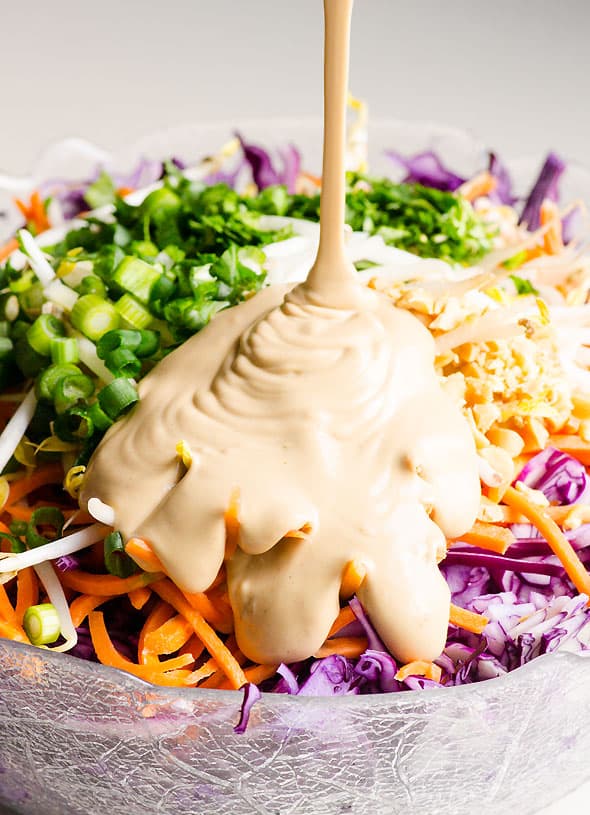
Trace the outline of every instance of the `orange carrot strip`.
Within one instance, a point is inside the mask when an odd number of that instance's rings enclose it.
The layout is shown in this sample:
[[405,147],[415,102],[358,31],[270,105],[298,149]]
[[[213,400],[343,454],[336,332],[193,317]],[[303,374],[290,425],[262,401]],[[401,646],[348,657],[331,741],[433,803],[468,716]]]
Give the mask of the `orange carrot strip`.
[[367,573],[367,569],[364,563],[358,560],[351,560],[345,565],[341,580],[340,595],[345,598],[350,598],[357,592],[365,578]]
[[168,580],[164,580],[153,585],[154,590],[160,597],[171,605],[190,622],[196,634],[204,643],[211,656],[215,658],[220,668],[226,675],[235,689],[239,688],[248,681],[235,658],[220,639],[198,610],[194,609],[178,588]]
[[129,600],[134,609],[140,610],[144,607],[151,597],[151,589],[145,585],[144,587],[140,587],[129,592]]
[[13,238],[8,241],[0,247],[0,261],[5,260],[13,252],[18,249],[18,241]]
[[417,660],[406,664],[399,669],[395,675],[395,680],[402,681],[411,676],[422,676],[436,682],[440,682],[441,676],[441,668],[433,663],[422,660]]
[[127,186],[122,186],[117,189],[117,193],[120,197],[124,197],[134,192],[134,188]]
[[177,679],[161,676],[168,670],[175,670],[186,665],[189,659],[188,655],[149,665],[137,665],[120,654],[112,644],[104,622],[104,615],[100,612],[94,611],[89,614],[89,625],[92,642],[99,661],[103,664],[126,671],[156,684],[171,684],[176,686],[182,683]]
[[577,435],[554,435],[549,438],[548,444],[555,447],[563,452],[573,456],[586,465],[590,465],[590,444]]
[[549,199],[544,199],[540,208],[540,223],[541,227],[548,226],[543,237],[545,253],[552,255],[557,254],[564,249],[562,229],[562,223],[557,204]]
[[176,652],[190,640],[194,633],[192,626],[182,615],[177,615],[164,623],[154,631],[147,634],[145,638],[145,646],[148,650],[157,654],[170,654]]
[[89,614],[102,604],[112,600],[113,596],[105,596],[81,594],[70,604],[70,611],[74,627],[79,627]]
[[0,584],[0,614],[6,622],[12,625],[17,625],[17,616],[14,609],[11,604],[3,584]]
[[148,542],[141,538],[134,537],[129,539],[125,546],[126,553],[146,572],[165,572],[163,565],[152,549]]
[[205,649],[204,644],[199,640],[197,636],[193,633],[191,637],[179,650],[179,654],[190,653],[195,660],[199,658]]
[[61,463],[54,463],[36,469],[33,474],[24,477],[12,482],[10,487],[6,510],[11,505],[38,488],[48,484],[61,483],[64,475]]
[[327,640],[314,655],[315,658],[321,658],[337,654],[349,658],[355,658],[359,656],[366,650],[368,645],[366,637],[341,637]]
[[453,604],[450,607],[449,621],[451,624],[468,631],[478,634],[482,633],[489,621],[485,616],[467,610]]
[[565,536],[555,522],[544,509],[533,504],[527,496],[513,487],[509,487],[506,492],[504,498],[505,503],[520,511],[541,533],[554,553],[560,560],[567,574],[579,592],[590,596],[590,575]]
[[468,200],[472,201],[481,196],[487,195],[495,189],[497,185],[497,180],[492,174],[487,171],[483,171],[462,184],[456,191]]
[[332,637],[336,633],[349,624],[356,620],[354,613],[348,605],[341,609],[328,634],[328,638]]
[[10,640],[30,644],[27,636],[21,628],[0,620],[0,637]]
[[[273,676],[277,672],[278,664],[270,665],[261,664],[247,668],[244,672],[246,682],[258,684]],[[226,680],[219,685],[220,689],[227,689],[231,687],[230,682]]]
[[159,661],[157,655],[147,649],[145,645],[145,640],[150,633],[158,628],[171,617],[173,616],[173,609],[169,604],[159,600],[148,616],[140,633],[138,644],[138,662],[142,664],[148,664]]
[[34,222],[37,228],[38,232],[46,231],[50,226],[50,225],[43,202],[38,191],[34,191],[31,197],[31,208]]
[[18,623],[22,626],[23,617],[26,610],[31,606],[38,604],[39,594],[39,589],[37,577],[32,566],[19,571],[17,577],[17,599],[15,611]]
[[163,575],[158,573],[141,573],[124,579],[110,575],[98,575],[76,570],[60,573],[60,579],[63,585],[84,594],[107,595],[118,596],[165,579]]
[[226,534],[225,553],[225,560],[230,559],[234,554],[238,544],[240,524],[239,520],[240,498],[240,492],[237,487],[231,493],[229,505],[224,514],[224,518]]
[[504,554],[510,545],[517,541],[511,531],[503,527],[488,523],[476,521],[473,526],[468,532],[456,539],[456,541],[487,549],[500,554]]
[[28,507],[20,505],[14,505],[10,506],[5,506],[2,511],[8,513],[13,519],[17,520],[30,521],[35,510],[35,507]]
[[26,222],[29,222],[32,218],[32,214],[30,206],[20,199],[14,197],[13,201],[15,205],[23,216]]
[[[187,678],[186,684],[193,687],[203,682],[202,687],[218,687],[226,678],[222,671],[220,671],[215,659],[210,658]],[[212,680],[215,679],[214,683],[210,681],[208,683],[203,680]]]
[[193,593],[183,592],[185,597],[193,608],[197,610],[202,616],[218,630],[223,633],[230,633],[233,629],[233,615],[230,607],[228,612],[224,613],[214,605],[210,598],[205,593]]

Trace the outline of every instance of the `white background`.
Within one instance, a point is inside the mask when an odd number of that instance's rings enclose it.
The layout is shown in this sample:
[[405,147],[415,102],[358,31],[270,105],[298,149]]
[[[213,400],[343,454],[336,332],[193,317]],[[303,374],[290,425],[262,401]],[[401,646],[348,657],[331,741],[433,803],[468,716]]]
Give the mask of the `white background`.
[[[0,0],[2,43],[0,50],[0,170],[25,173],[46,144],[67,135],[81,135],[111,149],[123,147],[153,129],[189,122],[229,119],[237,122],[251,117],[321,113],[321,0],[167,0],[163,2],[128,0],[53,0],[49,3]],[[476,0],[356,0],[352,53],[351,90],[369,102],[373,116],[435,121],[467,128],[505,155],[514,156],[556,148],[567,157],[590,163],[590,4],[583,0],[495,0],[489,3]],[[586,815],[589,787],[545,811],[543,815]]]

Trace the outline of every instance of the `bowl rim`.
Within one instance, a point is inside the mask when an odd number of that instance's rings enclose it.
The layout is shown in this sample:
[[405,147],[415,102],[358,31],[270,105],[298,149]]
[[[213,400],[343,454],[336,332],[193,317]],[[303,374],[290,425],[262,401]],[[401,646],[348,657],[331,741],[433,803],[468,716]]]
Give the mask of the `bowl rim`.
[[[500,676],[462,685],[387,693],[367,694],[354,694],[334,696],[301,696],[263,691],[262,696],[266,703],[281,705],[324,703],[362,705],[369,708],[389,699],[399,708],[414,707],[417,698],[431,700],[443,692],[447,698],[451,693],[456,700],[468,696],[481,696],[489,686],[506,691],[523,676],[534,672],[537,665],[547,663],[550,659],[557,668],[559,662],[564,670],[579,670],[581,661],[590,661],[590,650],[581,653],[567,652],[547,653],[534,658],[529,662]],[[65,659],[70,668],[78,667],[111,679],[115,683],[130,690],[146,690],[171,700],[193,702],[203,699],[239,704],[242,696],[242,690],[230,690],[183,687],[171,687],[152,684],[121,669],[49,649],[41,649],[29,644],[0,638],[0,647],[12,648],[17,653],[21,652],[24,656],[37,657],[57,666],[63,665]]]

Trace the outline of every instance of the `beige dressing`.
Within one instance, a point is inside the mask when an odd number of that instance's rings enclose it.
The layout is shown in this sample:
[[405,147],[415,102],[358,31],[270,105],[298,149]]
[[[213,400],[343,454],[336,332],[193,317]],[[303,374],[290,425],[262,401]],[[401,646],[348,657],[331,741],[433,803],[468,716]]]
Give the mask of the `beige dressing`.
[[[325,132],[320,247],[307,281],[290,290],[272,286],[241,305],[221,313],[206,328],[165,359],[139,385],[141,401],[129,417],[112,428],[91,460],[82,495],[83,506],[94,495],[114,508],[116,524],[125,536],[139,535],[148,539],[170,576],[181,588],[193,592],[208,589],[223,562],[225,549],[224,513],[236,488],[239,492],[240,544],[226,566],[239,647],[251,659],[265,663],[290,662],[311,656],[322,644],[339,610],[339,590],[346,563],[359,560],[368,572],[357,594],[388,648],[402,661],[436,658],[445,643],[450,592],[436,565],[448,537],[458,536],[473,524],[479,504],[478,466],[472,437],[464,418],[442,390],[433,369],[434,343],[426,327],[378,293],[360,285],[344,251],[344,146],[349,34],[352,0],[325,0]],[[180,439],[189,443],[194,460],[186,473],[180,471],[175,449]],[[289,531],[310,527],[305,538],[285,538]]]

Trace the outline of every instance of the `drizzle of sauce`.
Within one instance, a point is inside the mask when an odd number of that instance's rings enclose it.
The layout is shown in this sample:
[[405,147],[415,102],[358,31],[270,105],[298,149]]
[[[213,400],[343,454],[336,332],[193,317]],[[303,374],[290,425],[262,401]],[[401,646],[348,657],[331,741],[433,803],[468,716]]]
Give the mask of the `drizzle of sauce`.
[[[324,153],[320,243],[317,258],[307,280],[294,288],[270,287],[239,306],[220,313],[207,327],[166,358],[139,384],[140,403],[129,416],[110,430],[90,462],[81,498],[83,506],[95,495],[114,509],[117,526],[125,536],[140,535],[148,540],[170,576],[181,588],[193,592],[207,590],[225,559],[225,512],[237,488],[240,498],[238,547],[227,563],[228,585],[239,647],[249,658],[263,663],[290,662],[306,658],[320,648],[339,610],[339,594],[344,568],[352,560],[362,563],[367,572],[357,594],[386,645],[401,661],[436,658],[444,646],[449,612],[450,592],[437,566],[448,537],[456,537],[473,525],[479,502],[478,466],[471,433],[459,410],[443,392],[434,370],[434,341],[416,318],[394,307],[386,297],[359,284],[344,249],[344,155],[349,36],[353,0],[325,0],[325,68]],[[182,438],[194,452],[190,469],[180,473],[175,447]],[[288,536],[288,532],[306,528],[304,537]]]

